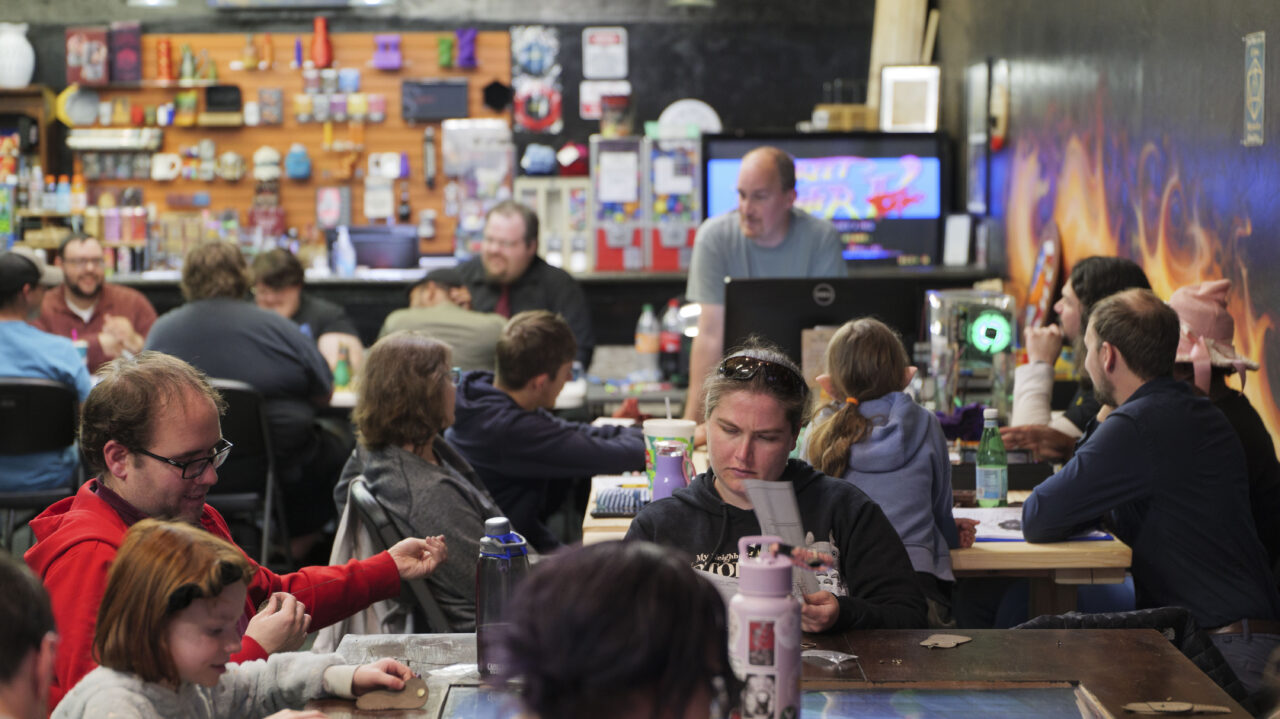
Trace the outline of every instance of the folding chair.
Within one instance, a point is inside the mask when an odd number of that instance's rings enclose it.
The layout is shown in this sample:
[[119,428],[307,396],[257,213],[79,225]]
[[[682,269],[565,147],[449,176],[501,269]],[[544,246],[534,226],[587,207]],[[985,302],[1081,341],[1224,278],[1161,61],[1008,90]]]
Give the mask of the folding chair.
[[[349,496],[362,524],[369,530],[375,545],[381,550],[386,550],[407,536],[406,532],[398,526],[393,518],[369,489],[364,476],[357,476],[348,485]],[[424,579],[402,580],[402,584],[408,589],[413,600],[415,616],[424,621],[428,630],[422,633],[448,633],[452,631],[442,609],[436,601]]]

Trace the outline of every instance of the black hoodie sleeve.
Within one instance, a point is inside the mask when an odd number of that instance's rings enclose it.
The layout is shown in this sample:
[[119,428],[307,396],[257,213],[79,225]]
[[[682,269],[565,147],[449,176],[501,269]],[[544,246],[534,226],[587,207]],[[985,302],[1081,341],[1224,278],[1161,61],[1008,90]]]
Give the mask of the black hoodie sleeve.
[[853,522],[843,533],[838,530],[841,570],[849,595],[838,597],[841,612],[829,632],[840,632],[852,629],[890,629],[923,628],[927,627],[927,604],[917,582],[914,570],[900,538],[881,508],[869,499],[850,506]]

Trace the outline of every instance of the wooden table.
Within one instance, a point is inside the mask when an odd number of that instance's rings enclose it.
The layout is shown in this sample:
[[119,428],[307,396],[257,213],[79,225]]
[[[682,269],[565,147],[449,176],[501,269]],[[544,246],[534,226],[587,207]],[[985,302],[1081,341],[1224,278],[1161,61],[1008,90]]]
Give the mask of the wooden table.
[[[1123,582],[1132,558],[1131,549],[1120,540],[1106,540],[1034,544],[1023,542],[977,542],[972,548],[951,550],[953,570],[957,577],[1014,577],[1030,579],[1029,616],[1064,613],[1076,609],[1076,588],[1084,584],[1113,584]],[[602,476],[594,478],[582,527],[584,544],[624,538],[630,524],[631,518],[592,518],[597,490],[626,483],[644,482],[642,477]]]
[[[858,658],[838,666],[806,660],[802,671],[805,689],[950,689],[973,690],[1067,683],[1082,687],[1103,708],[1103,716],[1125,717],[1123,705],[1131,702],[1172,700],[1226,706],[1232,711],[1226,716],[1243,718],[1250,716],[1157,631],[1140,629],[1078,630],[978,630],[959,632],[973,640],[952,649],[928,649],[918,644],[933,632],[926,630],[883,630],[804,636],[806,645],[854,654]],[[423,710],[370,712],[356,711],[352,701],[333,699],[311,702],[308,707],[322,710],[334,719],[349,717],[436,718],[449,684],[475,684],[475,642],[472,634],[349,636],[344,638],[337,651],[355,664],[387,656],[407,661],[411,668],[427,677],[430,696]]]

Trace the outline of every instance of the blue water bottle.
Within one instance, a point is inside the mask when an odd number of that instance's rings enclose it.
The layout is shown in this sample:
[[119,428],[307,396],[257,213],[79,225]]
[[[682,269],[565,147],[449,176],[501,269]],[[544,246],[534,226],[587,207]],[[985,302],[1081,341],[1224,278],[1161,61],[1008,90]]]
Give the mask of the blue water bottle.
[[481,538],[476,577],[477,668],[480,675],[488,676],[500,673],[502,669],[494,645],[501,635],[506,607],[518,583],[528,572],[528,546],[525,538],[511,530],[510,521],[504,517],[494,517],[485,521],[485,536]]

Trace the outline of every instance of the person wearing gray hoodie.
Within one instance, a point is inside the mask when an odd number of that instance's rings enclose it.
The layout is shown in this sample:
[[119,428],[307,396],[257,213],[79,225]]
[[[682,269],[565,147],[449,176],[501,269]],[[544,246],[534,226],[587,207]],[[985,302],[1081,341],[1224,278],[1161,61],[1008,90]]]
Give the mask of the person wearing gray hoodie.
[[880,505],[902,540],[930,606],[930,624],[949,626],[950,587],[954,580],[949,549],[973,545],[974,521],[954,518],[950,460],[945,438],[937,418],[901,391],[915,375],[902,342],[894,331],[875,319],[863,318],[849,321],[834,334],[825,353],[825,373],[816,379],[833,401],[821,408],[806,434],[800,456],[824,472],[852,483]]

